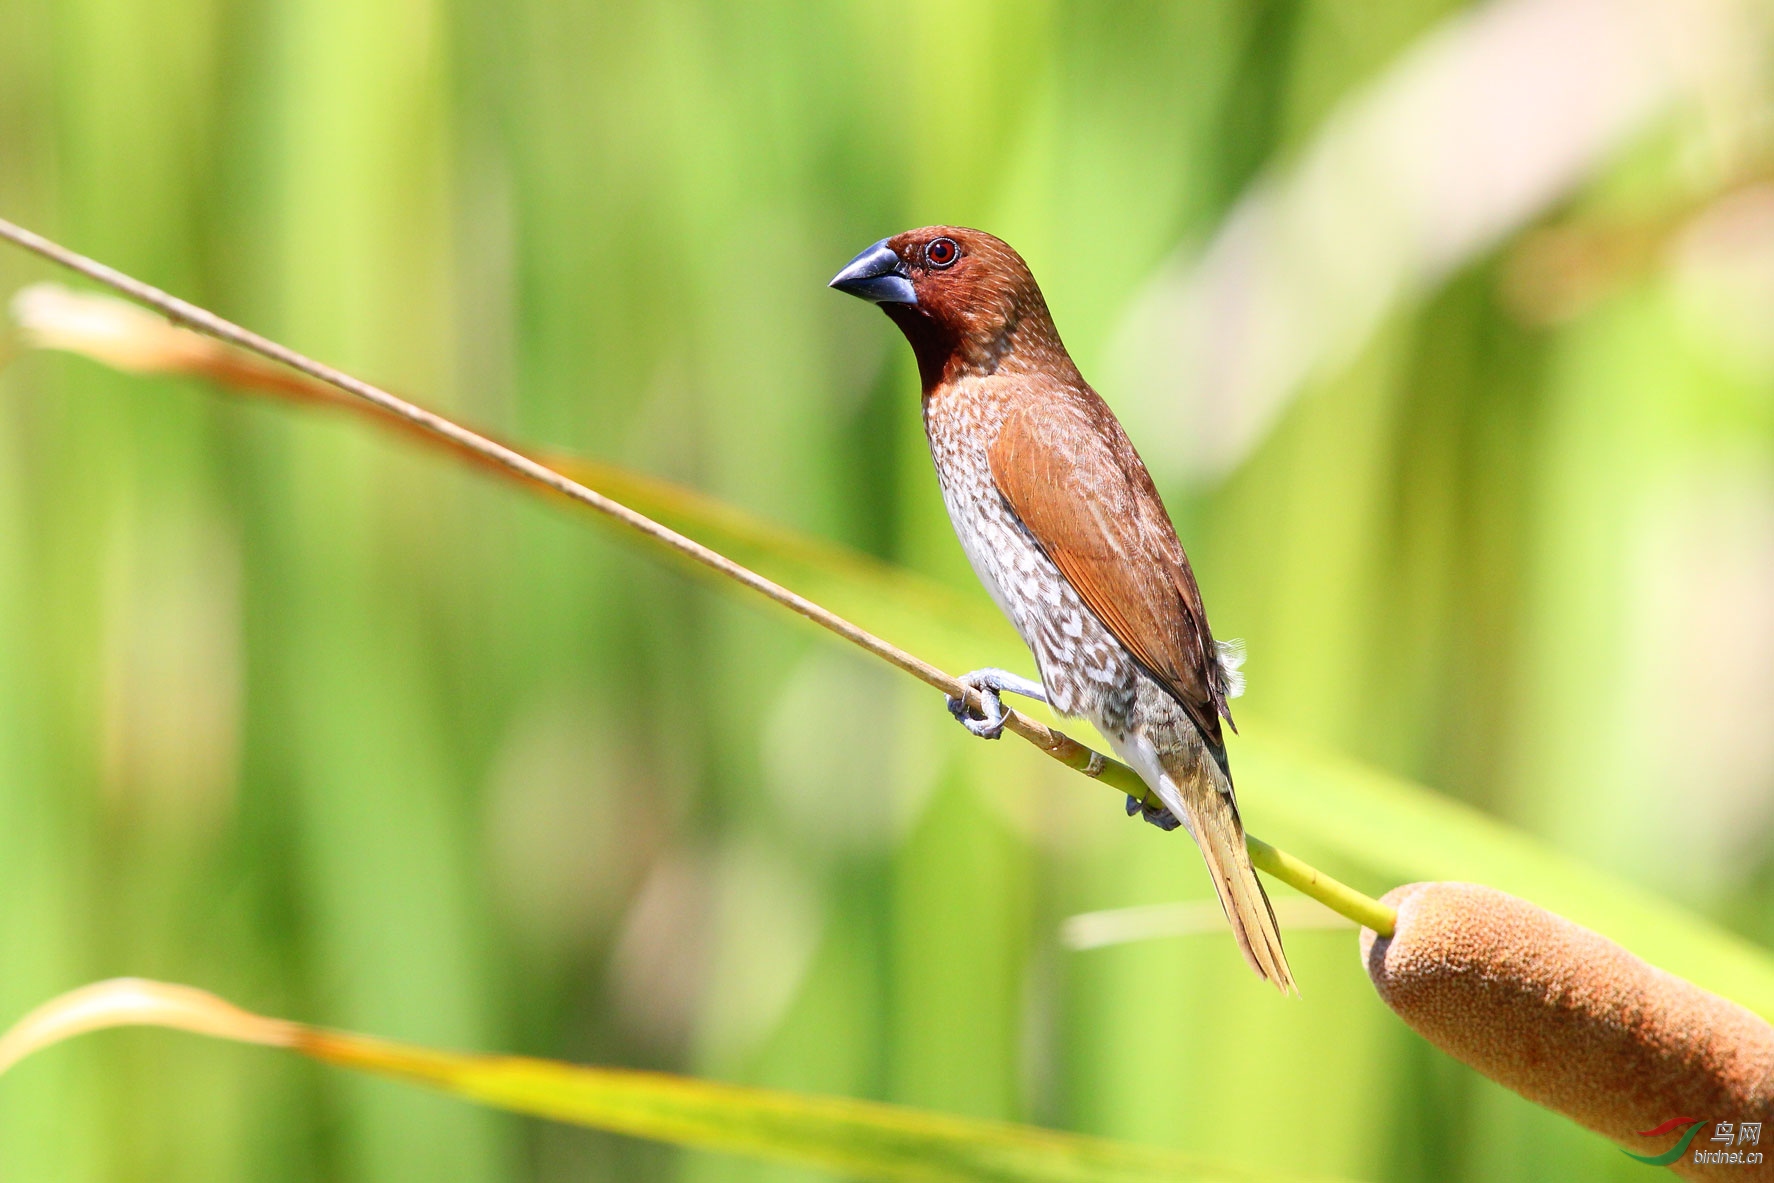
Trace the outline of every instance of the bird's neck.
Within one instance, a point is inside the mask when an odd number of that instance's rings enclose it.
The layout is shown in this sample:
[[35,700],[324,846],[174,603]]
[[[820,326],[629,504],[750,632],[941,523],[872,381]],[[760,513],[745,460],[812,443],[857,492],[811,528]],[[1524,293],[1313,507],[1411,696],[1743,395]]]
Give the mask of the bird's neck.
[[1081,381],[1044,305],[1035,306],[1022,315],[1004,319],[983,331],[970,325],[965,330],[930,316],[914,305],[886,304],[881,307],[903,332],[915,355],[925,397],[945,385],[968,378],[995,375],[1033,374]]

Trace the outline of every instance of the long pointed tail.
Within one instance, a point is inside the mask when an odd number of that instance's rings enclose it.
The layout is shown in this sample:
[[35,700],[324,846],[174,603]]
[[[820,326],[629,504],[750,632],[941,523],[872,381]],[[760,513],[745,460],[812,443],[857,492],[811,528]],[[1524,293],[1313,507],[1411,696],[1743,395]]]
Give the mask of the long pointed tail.
[[1245,960],[1258,975],[1275,985],[1282,993],[1298,993],[1282,944],[1273,910],[1248,856],[1240,817],[1232,797],[1201,777],[1182,787],[1180,794],[1187,822],[1206,862],[1222,907]]

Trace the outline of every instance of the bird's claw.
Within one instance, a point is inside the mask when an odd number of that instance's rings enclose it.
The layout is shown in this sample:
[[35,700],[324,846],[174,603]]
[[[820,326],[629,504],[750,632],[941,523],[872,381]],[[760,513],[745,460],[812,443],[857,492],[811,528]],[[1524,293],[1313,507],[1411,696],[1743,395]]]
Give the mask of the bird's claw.
[[979,717],[973,714],[966,699],[953,696],[948,697],[946,701],[950,714],[974,735],[984,739],[997,739],[1001,737],[1008,714],[995,687],[980,684],[969,679],[963,679],[977,692],[985,708],[985,713]]
[[1139,799],[1128,794],[1126,801],[1126,811],[1129,816],[1140,815],[1142,820],[1167,832],[1172,831],[1180,826],[1180,821],[1163,806],[1148,806]]
[[1047,701],[1046,691],[1041,683],[1001,669],[990,667],[972,671],[958,680],[977,693],[984,706],[984,714],[976,716],[969,708],[965,699],[951,696],[947,700],[949,712],[973,734],[981,738],[994,739],[1000,738],[1009,715],[1001,700],[1000,693],[1009,692],[1043,702]]

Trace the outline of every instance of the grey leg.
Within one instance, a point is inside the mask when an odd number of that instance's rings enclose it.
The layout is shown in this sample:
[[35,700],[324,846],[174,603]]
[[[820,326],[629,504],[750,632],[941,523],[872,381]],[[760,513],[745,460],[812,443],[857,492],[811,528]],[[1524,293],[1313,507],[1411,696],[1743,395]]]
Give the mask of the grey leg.
[[1144,821],[1167,832],[1175,830],[1181,825],[1180,821],[1163,806],[1153,807],[1145,807],[1140,800],[1129,794],[1126,799],[1126,811],[1129,816],[1140,815]]
[[950,713],[972,733],[982,738],[995,739],[1001,736],[1007,714],[999,695],[1006,692],[1043,702],[1048,701],[1042,684],[998,668],[986,668],[970,672],[959,679],[979,694],[985,705],[985,716],[976,719],[969,713],[964,699],[949,696],[947,703]]

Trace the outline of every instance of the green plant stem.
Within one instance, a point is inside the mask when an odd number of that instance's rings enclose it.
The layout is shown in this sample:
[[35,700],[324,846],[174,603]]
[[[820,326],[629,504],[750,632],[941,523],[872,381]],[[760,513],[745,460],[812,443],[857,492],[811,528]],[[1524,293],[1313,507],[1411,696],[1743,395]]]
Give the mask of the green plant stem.
[[1284,851],[1247,833],[1245,839],[1253,865],[1361,926],[1372,930],[1382,937],[1391,937],[1395,932],[1396,910],[1348,886]]
[[[412,432],[511,478],[590,508],[686,558],[731,579],[953,697],[981,706],[977,693],[947,673],[718,552],[550,468],[522,452],[280,344],[1,218],[0,237],[167,316],[170,320],[280,364],[362,401],[349,404],[370,408]],[[1390,936],[1393,910],[1247,834],[1254,864],[1359,924]],[[1005,727],[1060,762],[1155,809],[1163,805],[1132,769],[1019,712],[1009,711]],[[286,382],[252,382],[253,368],[210,365],[204,376],[339,403],[333,394],[291,390]]]

